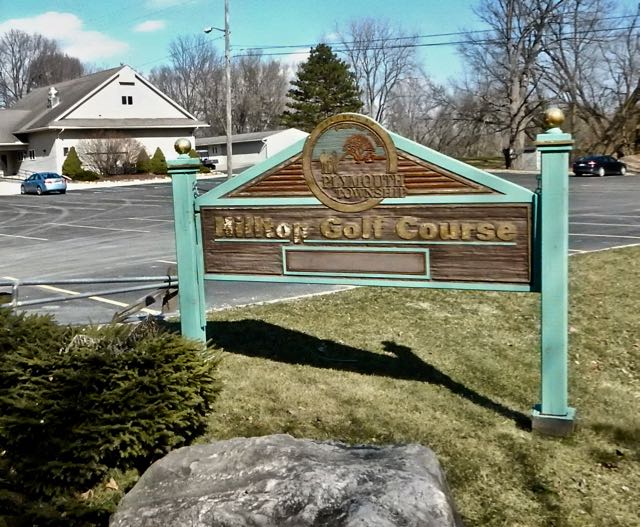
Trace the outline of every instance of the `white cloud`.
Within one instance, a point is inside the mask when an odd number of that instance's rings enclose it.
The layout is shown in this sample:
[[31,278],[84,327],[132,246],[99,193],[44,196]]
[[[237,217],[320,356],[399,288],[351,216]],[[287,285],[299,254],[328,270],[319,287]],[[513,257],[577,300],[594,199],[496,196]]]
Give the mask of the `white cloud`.
[[310,50],[308,47],[303,49],[295,50],[289,54],[280,56],[275,58],[280,59],[283,65],[286,68],[289,79],[295,77],[298,67],[302,62],[306,62],[310,55]]
[[83,21],[73,13],[64,13],[52,11],[34,17],[10,19],[0,23],[0,33],[4,33],[10,29],[19,29],[28,33],[38,33],[48,38],[57,40],[62,51],[83,61],[91,61],[108,58],[127,50],[129,46],[126,42],[116,40],[103,33],[83,29]]
[[166,22],[163,20],[149,20],[136,25],[133,29],[134,31],[139,32],[151,32],[163,29],[166,27]]
[[320,41],[327,43],[334,43],[339,42],[341,37],[339,33],[335,32],[325,34],[322,40]]

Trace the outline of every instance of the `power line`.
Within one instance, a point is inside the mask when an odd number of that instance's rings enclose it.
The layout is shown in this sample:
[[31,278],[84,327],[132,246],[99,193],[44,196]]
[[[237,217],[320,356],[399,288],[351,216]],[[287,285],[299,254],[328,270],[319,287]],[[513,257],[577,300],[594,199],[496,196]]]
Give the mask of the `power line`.
[[[490,33],[495,30],[492,29],[461,31],[442,33],[437,33],[386,38],[370,39],[366,42],[380,42],[437,38],[451,36],[469,35],[479,33]],[[277,49],[316,47],[320,42],[315,43],[280,45],[250,45],[242,44],[235,47],[236,50],[241,51]],[[599,21],[608,21],[632,18],[636,18],[638,15],[622,15],[618,16],[600,18]],[[417,44],[416,47],[434,45],[447,45],[449,41],[442,43],[427,43]],[[348,41],[336,43],[340,45],[345,45],[358,44],[360,41]],[[611,30],[623,28],[608,28]],[[593,31],[604,31],[602,30],[591,30]]]
[[[331,50],[337,53],[344,53],[352,51],[363,51],[389,49],[397,49],[420,48],[445,46],[469,44],[470,45],[481,45],[501,42],[501,39],[486,39],[482,40],[466,40],[448,41],[425,43],[395,44],[380,46],[369,46],[362,48],[345,48],[335,47]],[[251,50],[261,51],[258,53],[235,54],[234,57],[271,56],[283,56],[300,54],[302,51],[262,53],[260,48],[247,48]],[[636,25],[632,26],[586,30],[573,33],[573,35],[581,35],[605,32],[612,32],[638,29],[640,26]],[[564,41],[569,40],[572,38],[568,36],[557,40]],[[467,33],[457,33],[460,34],[469,34]]]

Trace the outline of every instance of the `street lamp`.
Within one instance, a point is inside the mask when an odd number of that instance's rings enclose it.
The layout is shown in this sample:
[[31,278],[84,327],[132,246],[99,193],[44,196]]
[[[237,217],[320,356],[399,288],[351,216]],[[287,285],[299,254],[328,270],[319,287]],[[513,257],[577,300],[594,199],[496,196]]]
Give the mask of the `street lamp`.
[[225,37],[225,69],[226,91],[226,133],[227,145],[226,149],[227,161],[227,175],[229,179],[233,176],[232,161],[232,114],[231,91],[231,68],[230,45],[229,12],[229,0],[225,0],[224,8],[225,12],[225,24],[224,29],[211,26],[204,29],[204,33],[207,34],[214,30],[223,32]]

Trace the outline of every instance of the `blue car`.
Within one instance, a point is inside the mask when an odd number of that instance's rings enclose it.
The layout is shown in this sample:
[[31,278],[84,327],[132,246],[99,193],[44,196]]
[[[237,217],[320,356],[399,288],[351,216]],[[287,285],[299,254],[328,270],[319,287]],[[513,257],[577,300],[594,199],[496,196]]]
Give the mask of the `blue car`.
[[67,185],[66,179],[59,174],[50,172],[43,172],[41,173],[35,173],[25,179],[21,185],[21,194],[34,193],[39,195],[50,192],[58,192],[62,194],[66,193]]

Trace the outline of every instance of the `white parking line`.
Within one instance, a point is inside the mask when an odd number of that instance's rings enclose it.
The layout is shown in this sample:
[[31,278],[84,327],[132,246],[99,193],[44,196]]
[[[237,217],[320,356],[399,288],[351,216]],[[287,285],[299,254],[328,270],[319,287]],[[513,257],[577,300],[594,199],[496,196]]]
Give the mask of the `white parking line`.
[[640,227],[640,224],[622,224],[602,223],[580,222],[570,222],[571,225],[581,225],[600,226],[604,226],[625,227]]
[[48,239],[36,237],[17,235],[0,234],[0,236],[5,237],[18,238],[25,239],[29,239],[43,241],[48,241]]
[[[586,250],[578,251],[577,250],[575,254],[580,254],[599,252],[607,251],[617,249],[632,247],[640,246],[640,243],[632,243],[634,244],[629,244],[617,246],[603,248],[591,250]],[[575,255],[571,253],[570,256]]]
[[587,234],[573,233],[569,233],[569,236],[573,236],[594,237],[615,238],[636,239],[640,239],[640,236],[630,236],[622,235],[600,234]]
[[173,261],[163,260],[156,260],[156,262],[169,264],[176,265],[177,265],[177,262]]
[[173,223],[173,220],[163,219],[143,218],[135,218],[131,217],[133,218],[126,218],[127,220],[142,221],[161,222],[166,222]]
[[91,229],[102,230],[114,231],[123,232],[131,232],[147,233],[151,232],[147,230],[125,229],[110,228],[91,226],[81,225],[61,223],[55,223],[51,222],[49,223],[45,223],[45,225],[64,226],[70,227]]
[[572,213],[569,217],[578,216],[601,217],[625,218],[640,218],[640,214],[634,215],[612,214],[585,213]]
[[[48,285],[39,285],[37,286],[32,286],[42,289],[69,295],[74,296],[82,294],[79,292],[70,290]],[[92,296],[87,298],[88,299],[120,307],[128,307],[128,304],[103,297],[99,296]],[[154,315],[158,315],[161,313],[158,311],[146,308],[143,308],[142,311]],[[17,280],[16,278],[5,276],[4,279],[11,280]]]

